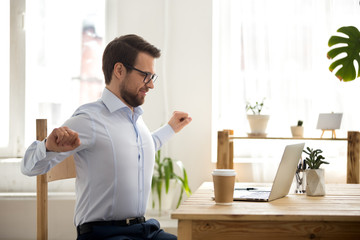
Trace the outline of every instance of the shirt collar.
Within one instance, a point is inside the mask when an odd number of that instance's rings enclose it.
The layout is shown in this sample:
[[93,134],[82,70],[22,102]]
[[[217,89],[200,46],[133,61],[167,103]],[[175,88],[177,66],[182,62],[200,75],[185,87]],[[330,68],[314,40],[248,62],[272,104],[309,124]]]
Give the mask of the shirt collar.
[[[118,110],[123,109],[127,109],[131,111],[129,107],[120,99],[114,94],[109,90],[106,88],[105,88],[102,95],[101,99],[110,112],[112,113]],[[143,113],[143,109],[139,106],[137,107],[135,107],[134,110],[135,115],[142,115]]]

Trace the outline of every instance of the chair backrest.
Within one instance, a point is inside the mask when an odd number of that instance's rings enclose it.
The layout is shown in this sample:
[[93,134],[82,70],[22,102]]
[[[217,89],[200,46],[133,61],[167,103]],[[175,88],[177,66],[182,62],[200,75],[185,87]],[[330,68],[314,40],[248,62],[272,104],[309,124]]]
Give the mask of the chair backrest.
[[[63,161],[52,168],[48,173],[41,175],[37,175],[37,240],[48,240],[48,182],[64,179],[75,178],[76,176],[76,171],[73,156],[70,156]],[[36,119],[36,134],[37,140],[41,141],[47,137],[47,119]]]

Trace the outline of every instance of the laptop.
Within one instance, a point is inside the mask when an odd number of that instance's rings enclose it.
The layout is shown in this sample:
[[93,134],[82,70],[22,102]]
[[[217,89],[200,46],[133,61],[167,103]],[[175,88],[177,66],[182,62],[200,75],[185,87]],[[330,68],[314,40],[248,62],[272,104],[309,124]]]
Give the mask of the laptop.
[[256,201],[267,202],[284,197],[288,194],[300,159],[301,159],[301,154],[304,147],[305,143],[299,143],[301,144],[286,145],[285,149],[280,163],[274,180],[270,191],[262,188],[251,187],[245,188],[235,188],[234,193],[234,201]]

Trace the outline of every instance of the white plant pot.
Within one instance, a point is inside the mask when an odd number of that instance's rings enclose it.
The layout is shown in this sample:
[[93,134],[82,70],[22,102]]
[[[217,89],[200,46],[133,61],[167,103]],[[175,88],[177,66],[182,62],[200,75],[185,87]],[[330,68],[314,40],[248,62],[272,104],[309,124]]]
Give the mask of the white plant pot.
[[257,135],[262,135],[266,134],[266,130],[268,122],[270,116],[268,115],[258,115],[255,114],[251,115],[247,115],[247,119],[248,119],[251,131],[252,134]]
[[324,169],[307,169],[306,172],[306,194],[309,196],[324,196],[325,194],[325,173]]
[[295,138],[301,138],[303,137],[304,127],[302,126],[291,126],[292,137],[293,136]]
[[[166,194],[165,187],[165,182],[163,182],[161,197],[162,197],[161,202],[161,212],[159,208],[159,203],[158,196],[156,192],[151,192],[147,206],[147,213],[153,216],[164,216],[170,214],[172,210],[174,210],[176,207],[180,192],[180,187],[176,180],[172,179],[170,181],[168,194],[167,192]],[[154,200],[155,206],[153,209],[152,204]]]

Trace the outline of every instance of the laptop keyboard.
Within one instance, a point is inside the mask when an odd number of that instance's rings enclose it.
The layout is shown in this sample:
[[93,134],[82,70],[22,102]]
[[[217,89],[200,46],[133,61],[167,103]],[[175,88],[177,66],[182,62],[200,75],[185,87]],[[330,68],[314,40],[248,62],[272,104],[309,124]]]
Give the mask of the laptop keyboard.
[[270,194],[270,192],[268,191],[235,191],[234,194],[234,199],[241,198],[261,199],[268,199]]

